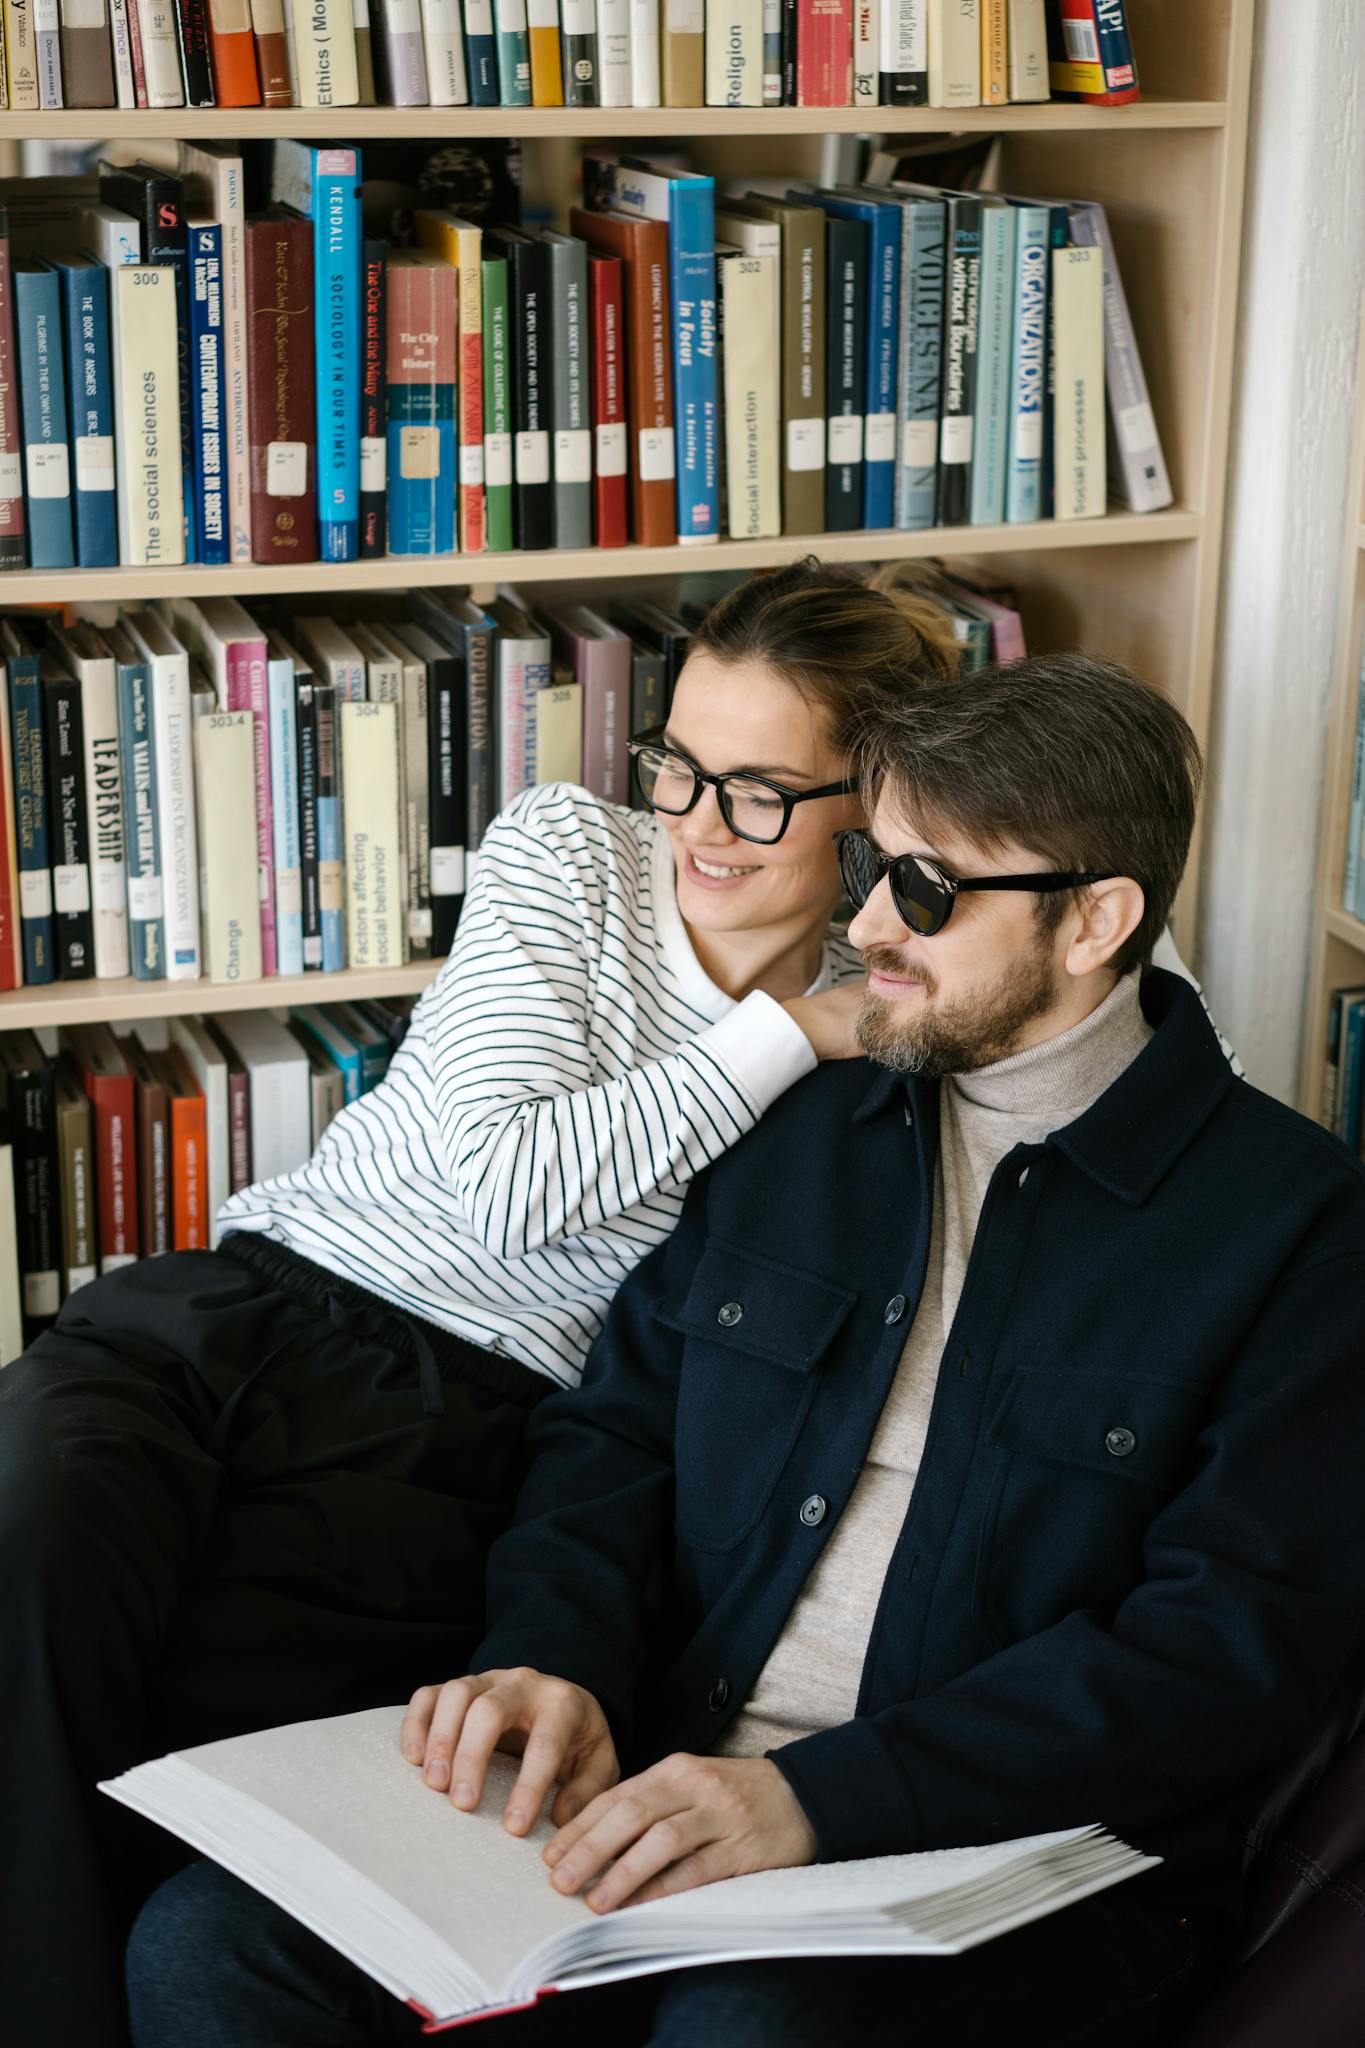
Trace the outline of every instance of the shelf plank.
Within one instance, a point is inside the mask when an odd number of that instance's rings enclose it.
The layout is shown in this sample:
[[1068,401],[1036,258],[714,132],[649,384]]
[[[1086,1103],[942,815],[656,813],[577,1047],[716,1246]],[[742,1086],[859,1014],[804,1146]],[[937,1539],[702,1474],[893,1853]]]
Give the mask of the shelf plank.
[[1365,923],[1341,908],[1327,908],[1324,913],[1324,924],[1327,931],[1334,937],[1360,952],[1365,954]]
[[421,993],[442,963],[425,959],[392,969],[358,970],[265,978],[254,982],[216,983],[203,979],[188,981],[148,981],[131,978],[78,980],[23,988],[0,996],[0,1030],[106,1022],[116,1026],[146,1018],[231,1011]]
[[931,134],[974,132],[1106,132],[1221,128],[1227,124],[1227,107],[1224,101],[1148,98],[1122,108],[1100,108],[1067,101],[993,108],[807,108],[565,109],[347,107],[286,109],[44,110],[0,113],[0,141],[73,139],[90,140],[173,138],[232,140],[289,137],[304,139],[428,138],[521,137],[673,139],[707,135],[793,135],[838,133]]
[[912,532],[871,531],[718,542],[714,545],[502,552],[473,555],[390,557],[346,563],[244,564],[219,568],[166,566],[7,572],[0,576],[0,607],[113,601],[129,604],[156,598],[397,589],[497,582],[522,584],[643,577],[704,571],[771,567],[812,554],[825,561],[884,561],[927,556],[959,557],[1006,550],[1012,553],[1110,547],[1192,540],[1201,532],[1198,512],[1175,509],[1146,515],[1117,513],[1086,521],[1039,521],[1031,524],[928,528]]

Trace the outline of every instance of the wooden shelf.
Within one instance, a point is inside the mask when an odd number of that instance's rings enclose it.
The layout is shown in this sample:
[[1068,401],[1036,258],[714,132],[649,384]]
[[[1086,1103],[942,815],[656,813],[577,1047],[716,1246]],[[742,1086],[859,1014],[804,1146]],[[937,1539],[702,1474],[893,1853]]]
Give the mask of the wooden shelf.
[[707,571],[769,567],[813,553],[828,561],[878,561],[927,556],[959,557],[1006,550],[1013,553],[1128,546],[1192,540],[1201,532],[1198,512],[1175,509],[1146,515],[1120,513],[1085,521],[1044,521],[1031,524],[928,528],[912,532],[874,531],[719,542],[706,546],[639,547],[382,558],[348,563],[244,564],[222,568],[166,566],[67,571],[13,571],[0,576],[0,606],[116,601],[127,605],[155,598],[340,591],[352,592],[504,582],[518,584],[651,577]]
[[0,1030],[106,1022],[116,1026],[145,1018],[253,1009],[421,993],[442,963],[428,960],[389,969],[317,973],[222,984],[200,979],[189,981],[147,981],[135,979],[89,979],[26,987],[0,996]]
[[431,138],[503,137],[538,138],[688,138],[701,135],[926,134],[977,132],[1106,132],[1222,128],[1228,109],[1224,101],[1148,98],[1127,107],[1109,109],[1061,102],[993,108],[749,108],[587,109],[342,107],[285,109],[57,110],[0,113],[0,141],[65,139],[94,140],[173,138],[232,140],[288,136],[302,139]]
[[1342,909],[1326,909],[1323,920],[1326,930],[1334,938],[1360,952],[1365,954],[1365,923]]

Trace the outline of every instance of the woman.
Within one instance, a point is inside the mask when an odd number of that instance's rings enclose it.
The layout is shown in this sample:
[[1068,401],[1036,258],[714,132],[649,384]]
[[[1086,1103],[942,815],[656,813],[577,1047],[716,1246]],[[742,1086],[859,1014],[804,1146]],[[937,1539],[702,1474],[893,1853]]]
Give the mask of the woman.
[[665,731],[637,748],[637,771],[657,810],[633,814],[561,785],[526,793],[495,823],[482,848],[452,958],[422,1000],[384,1084],[339,1116],[304,1169],[236,1196],[223,1211],[221,1249],[141,1262],[91,1283],[0,1380],[0,1499],[5,1533],[0,1678],[9,1868],[62,1911],[0,1914],[0,1967],[15,2048],[58,2039],[100,2048],[121,2041],[121,1935],[166,1846],[91,1788],[146,1755],[256,1726],[405,1698],[421,1680],[459,1670],[482,1630],[483,1555],[511,1511],[526,1412],[553,1383],[574,1384],[618,1282],[671,1228],[690,1177],[731,1146],[816,1059],[852,1053],[860,964],[828,927],[839,893],[831,836],[858,815],[845,773],[844,734],[867,692],[897,691],[957,664],[941,613],[808,562],[750,581],[722,602],[697,633]]

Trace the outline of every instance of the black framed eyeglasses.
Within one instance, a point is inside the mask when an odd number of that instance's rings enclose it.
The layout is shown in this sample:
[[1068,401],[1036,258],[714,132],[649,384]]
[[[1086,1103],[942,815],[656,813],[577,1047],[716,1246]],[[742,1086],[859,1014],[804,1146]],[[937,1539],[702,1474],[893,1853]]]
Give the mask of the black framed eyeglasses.
[[835,835],[841,876],[848,898],[857,911],[863,907],[883,877],[889,877],[892,902],[899,920],[918,936],[933,936],[946,926],[958,894],[970,891],[1019,891],[1053,893],[1113,878],[1109,873],[1051,871],[973,878],[956,878],[937,861],[923,855],[887,855],[875,847],[864,832],[852,829]]
[[664,727],[658,727],[627,741],[640,793],[649,808],[664,815],[685,816],[695,807],[707,785],[714,788],[721,813],[730,832],[752,843],[771,844],[781,839],[789,825],[794,806],[808,800],[852,793],[857,785],[848,779],[806,790],[795,790],[765,777],[746,772],[711,773],[702,769],[686,755],[664,742]]

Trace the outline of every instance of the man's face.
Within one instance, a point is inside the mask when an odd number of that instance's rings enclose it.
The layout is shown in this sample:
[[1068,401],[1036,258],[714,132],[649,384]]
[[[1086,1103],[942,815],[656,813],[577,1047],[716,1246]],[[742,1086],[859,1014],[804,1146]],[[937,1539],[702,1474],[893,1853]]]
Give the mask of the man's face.
[[[869,972],[868,993],[856,1027],[860,1044],[871,1058],[898,1072],[936,1076],[973,1071],[1057,1034],[1067,918],[1058,933],[1042,933],[1036,917],[1037,898],[1030,893],[992,892],[960,894],[944,929],[929,938],[911,933],[897,916],[885,876],[850,925],[850,938],[863,954]],[[1038,856],[1009,842],[989,854],[961,840],[928,837],[881,802],[868,829],[875,845],[888,856],[908,853],[931,857],[956,878],[1031,872],[1043,865]]]

